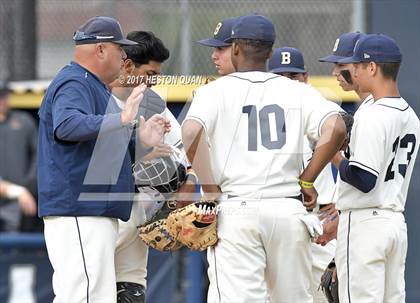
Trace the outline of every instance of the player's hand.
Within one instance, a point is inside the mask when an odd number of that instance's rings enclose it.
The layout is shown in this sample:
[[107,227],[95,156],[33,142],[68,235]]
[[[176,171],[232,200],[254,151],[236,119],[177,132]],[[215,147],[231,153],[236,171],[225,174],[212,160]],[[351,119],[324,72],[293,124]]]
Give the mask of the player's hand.
[[146,121],[142,115],[140,118],[139,133],[140,141],[143,146],[147,148],[156,146],[160,143],[162,139],[164,134],[170,130],[170,123],[168,119],[159,114],[156,114]]
[[315,188],[313,187],[311,188],[301,188],[301,193],[302,193],[304,198],[303,205],[305,206],[307,210],[311,210],[316,207],[316,205],[318,194]]
[[27,190],[25,189],[20,195],[17,200],[24,214],[30,216],[34,216],[37,212],[37,205],[35,200],[31,193]]
[[335,204],[333,203],[329,203],[322,207],[318,213],[318,216],[321,221],[327,218],[337,214],[337,210],[335,208]]
[[320,236],[316,241],[316,243],[321,245],[324,246],[330,241],[337,238],[337,227],[338,229],[339,218],[338,213],[337,213],[328,218],[327,218],[325,223],[323,225],[323,235]]
[[134,88],[129,97],[128,97],[123,110],[121,113],[121,122],[123,126],[125,126],[132,122],[132,121],[136,119],[139,107],[140,104],[143,99],[144,93],[147,87],[145,84],[140,84],[140,85]]
[[203,200],[218,201],[218,200],[222,194],[220,187],[214,184],[202,184],[202,188],[204,193],[202,199]]
[[181,186],[179,190],[176,194],[177,206],[177,208],[181,208],[190,204],[199,199],[198,195],[196,192],[196,185],[194,182],[187,179],[187,181]]
[[157,158],[162,157],[168,157],[172,155],[175,151],[170,145],[162,143],[158,143],[153,149],[153,151],[143,157],[142,161],[150,161]]

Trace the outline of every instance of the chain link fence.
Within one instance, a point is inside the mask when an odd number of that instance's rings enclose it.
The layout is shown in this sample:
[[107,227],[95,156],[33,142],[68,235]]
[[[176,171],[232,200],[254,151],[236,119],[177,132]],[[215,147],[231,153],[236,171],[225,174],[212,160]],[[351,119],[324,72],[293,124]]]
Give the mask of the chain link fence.
[[[274,22],[277,32],[277,40],[274,47],[291,46],[300,48],[304,53],[307,67],[310,73],[316,75],[325,75],[330,73],[331,67],[317,62],[317,58],[330,53],[337,36],[352,29],[353,6],[352,1],[338,0],[334,1],[330,0],[258,1],[234,0],[230,1],[192,0],[154,0],[124,1],[120,0],[92,1],[71,0],[67,1],[37,0],[35,12],[36,38],[36,59],[29,63],[33,65],[38,79],[48,79],[53,77],[62,66],[72,59],[73,46],[72,37],[75,30],[89,18],[96,15],[107,15],[117,17],[126,33],[132,30],[150,30],[160,37],[171,52],[171,58],[163,65],[163,72],[167,74],[216,74],[210,59],[212,49],[199,45],[195,41],[212,36],[216,24],[223,19],[246,14],[257,13],[268,16]],[[14,4],[20,1],[3,0],[0,4],[0,32],[1,78],[16,78],[15,67],[9,63],[14,56],[10,44],[20,37],[12,34],[15,30],[8,20],[21,13]]]

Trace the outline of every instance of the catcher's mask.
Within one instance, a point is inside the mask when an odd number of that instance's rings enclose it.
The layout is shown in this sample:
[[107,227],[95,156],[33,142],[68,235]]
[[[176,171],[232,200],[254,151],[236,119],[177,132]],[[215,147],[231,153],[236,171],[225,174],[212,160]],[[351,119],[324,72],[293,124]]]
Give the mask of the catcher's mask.
[[163,194],[169,194],[177,192],[186,179],[187,169],[176,152],[175,152],[169,157],[160,157],[147,162],[137,161],[133,166],[133,176],[134,176],[136,185],[140,187],[151,187]]

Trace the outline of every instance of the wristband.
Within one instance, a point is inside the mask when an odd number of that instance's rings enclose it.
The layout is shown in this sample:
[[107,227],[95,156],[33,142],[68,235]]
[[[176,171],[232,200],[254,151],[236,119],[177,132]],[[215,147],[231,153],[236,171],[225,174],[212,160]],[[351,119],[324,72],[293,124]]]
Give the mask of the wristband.
[[299,186],[300,184],[301,188],[309,189],[314,188],[314,182],[312,182],[304,181],[300,179],[299,182]]
[[187,175],[186,180],[189,181],[193,182],[195,184],[199,183],[198,182],[198,178],[193,169],[189,168],[191,169],[187,169]]
[[7,198],[11,199],[15,199],[19,198],[19,197],[23,192],[24,194],[25,189],[24,187],[16,185],[9,185],[6,191],[6,194]]

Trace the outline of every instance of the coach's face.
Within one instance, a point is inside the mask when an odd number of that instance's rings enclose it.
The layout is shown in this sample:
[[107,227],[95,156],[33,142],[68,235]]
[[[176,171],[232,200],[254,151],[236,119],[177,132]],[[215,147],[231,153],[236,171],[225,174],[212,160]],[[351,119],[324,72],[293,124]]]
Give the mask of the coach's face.
[[215,67],[219,75],[226,75],[235,72],[234,66],[233,66],[231,58],[231,46],[227,46],[225,47],[215,47],[213,50],[211,57],[215,65]]
[[119,75],[124,64],[124,60],[127,58],[125,52],[120,45],[110,42],[106,43],[98,43],[97,46],[99,55],[103,64],[104,72],[104,78],[106,83],[108,84],[112,82],[117,79]]

